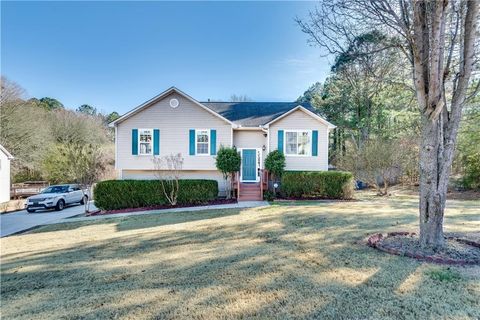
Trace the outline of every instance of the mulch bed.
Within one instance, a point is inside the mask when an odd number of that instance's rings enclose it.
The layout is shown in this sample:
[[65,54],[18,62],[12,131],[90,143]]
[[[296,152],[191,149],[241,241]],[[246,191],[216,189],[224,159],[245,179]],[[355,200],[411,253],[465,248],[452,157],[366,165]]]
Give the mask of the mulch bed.
[[238,203],[236,199],[219,199],[205,203],[197,204],[181,204],[173,206],[171,205],[162,205],[145,207],[133,208],[129,208],[113,210],[103,210],[89,213],[87,216],[91,216],[104,215],[124,213],[144,211],[154,210],[171,209],[175,208],[196,207],[201,206],[218,205]]
[[450,200],[480,200],[480,191],[470,190],[465,191],[449,190],[447,193],[447,199]]
[[435,251],[431,249],[427,249],[421,248],[418,235],[416,233],[404,232],[393,232],[386,234],[375,234],[369,237],[367,241],[368,245],[381,251],[396,255],[405,256],[423,261],[451,265],[480,265],[480,242],[454,237],[446,237],[444,247]]
[[320,197],[307,197],[309,198],[301,197],[279,197],[274,200],[275,201],[316,201],[335,202],[357,202],[361,200],[355,199],[335,199]]

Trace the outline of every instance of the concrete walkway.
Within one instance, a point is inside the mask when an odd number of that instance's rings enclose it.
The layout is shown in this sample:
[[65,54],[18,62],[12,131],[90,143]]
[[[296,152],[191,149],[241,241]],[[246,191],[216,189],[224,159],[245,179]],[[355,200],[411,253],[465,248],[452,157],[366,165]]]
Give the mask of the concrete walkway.
[[88,221],[95,220],[116,218],[132,216],[141,215],[154,214],[158,214],[176,212],[189,212],[194,211],[215,210],[226,209],[245,208],[262,207],[271,205],[266,201],[243,201],[237,203],[218,205],[197,206],[193,207],[187,207],[167,209],[142,211],[122,213],[105,215],[99,215],[87,217],[81,217],[58,220],[45,223],[46,224],[53,224],[71,222]]

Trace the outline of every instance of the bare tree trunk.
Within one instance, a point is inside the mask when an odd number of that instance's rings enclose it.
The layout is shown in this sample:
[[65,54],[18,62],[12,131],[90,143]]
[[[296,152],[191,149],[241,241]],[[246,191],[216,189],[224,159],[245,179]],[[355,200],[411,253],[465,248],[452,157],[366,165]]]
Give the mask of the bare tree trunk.
[[384,195],[387,195],[388,197],[388,187],[389,185],[388,186],[387,176],[386,178],[384,174],[383,178],[384,184]]
[[376,191],[378,196],[382,196],[382,191],[380,185],[374,180],[372,180],[371,183],[371,185],[373,185]]
[[86,193],[87,197],[85,202],[84,200],[84,204],[85,214],[86,214],[90,212],[90,205],[91,197],[92,191],[91,193],[92,187],[89,183],[86,187]]
[[225,186],[226,198],[227,199],[231,199],[232,181],[233,180],[229,180],[229,176],[231,176],[231,174],[228,174],[224,175]]
[[431,120],[424,116],[423,123],[422,141],[420,152],[420,203],[419,207],[420,211],[420,242],[422,246],[438,247],[443,245],[444,241],[443,232],[443,219],[445,207],[446,191],[446,183],[440,180],[439,173],[441,170],[440,166],[450,164],[442,164],[440,160],[441,154],[440,145],[444,143],[440,139],[440,125],[438,120]]
[[[448,2],[444,0],[435,2],[430,7],[426,1],[417,1],[414,5],[414,15],[415,19],[413,60],[414,64],[414,75],[417,97],[422,117],[422,139],[420,153],[420,242],[423,247],[439,248],[444,244],[443,223],[447,190],[456,139],[467,89],[473,66],[475,50],[474,46],[478,20],[478,1],[468,1],[466,14],[463,29],[465,33],[462,45],[460,67],[454,87],[450,111],[446,108],[444,86],[445,72],[443,62],[444,56],[446,11]],[[431,20],[431,26],[427,25],[428,16]]]

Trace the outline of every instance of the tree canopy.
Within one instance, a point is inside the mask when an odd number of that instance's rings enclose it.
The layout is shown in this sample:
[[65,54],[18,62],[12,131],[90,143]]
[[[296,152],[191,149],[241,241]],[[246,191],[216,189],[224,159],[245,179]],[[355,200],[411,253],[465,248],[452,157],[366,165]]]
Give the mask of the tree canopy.
[[53,110],[64,109],[64,105],[59,101],[56,99],[48,97],[44,97],[38,100],[39,107],[40,106],[50,111]]
[[[104,118],[113,117],[119,113],[113,112],[106,116],[98,113],[96,109],[84,104],[75,111],[67,109],[57,100],[53,98],[46,98],[38,99],[34,98],[26,99],[24,89],[2,76],[1,81],[2,91],[0,95],[0,121],[1,125],[0,136],[0,143],[15,156],[12,166],[13,182],[19,182],[29,180],[45,179],[51,182],[81,182],[78,166],[83,160],[94,161],[105,172],[113,172],[113,138],[111,128],[106,127]],[[87,158],[92,152],[99,156]]]
[[79,107],[78,107],[76,111],[80,113],[86,114],[88,115],[95,116],[97,113],[97,109],[87,104],[84,104]]

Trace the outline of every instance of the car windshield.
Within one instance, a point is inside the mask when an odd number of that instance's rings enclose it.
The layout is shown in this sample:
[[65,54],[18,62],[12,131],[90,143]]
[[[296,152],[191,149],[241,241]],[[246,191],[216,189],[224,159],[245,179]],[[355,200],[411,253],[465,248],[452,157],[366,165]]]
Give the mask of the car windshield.
[[42,193],[64,193],[68,192],[68,186],[50,186],[43,190]]

